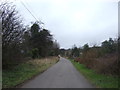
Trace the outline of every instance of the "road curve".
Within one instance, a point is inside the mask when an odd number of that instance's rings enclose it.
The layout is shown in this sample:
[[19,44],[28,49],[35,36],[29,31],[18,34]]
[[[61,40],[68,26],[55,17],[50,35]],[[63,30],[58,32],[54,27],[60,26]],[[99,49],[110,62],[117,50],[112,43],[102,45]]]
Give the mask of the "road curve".
[[22,88],[94,88],[94,86],[89,83],[90,82],[86,80],[83,75],[80,74],[72,64],[69,60],[66,59],[61,57],[59,62],[54,65],[50,68],[41,74],[37,76],[33,79],[28,82],[23,84],[21,87]]

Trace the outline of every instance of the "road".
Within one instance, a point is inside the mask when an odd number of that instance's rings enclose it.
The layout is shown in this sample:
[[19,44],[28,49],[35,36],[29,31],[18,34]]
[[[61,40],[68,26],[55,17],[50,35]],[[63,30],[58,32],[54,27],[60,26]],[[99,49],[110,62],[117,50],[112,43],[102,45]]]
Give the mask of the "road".
[[76,69],[69,60],[66,59],[61,57],[59,62],[54,65],[50,68],[41,74],[37,76],[33,79],[22,85],[21,88],[94,88],[94,86],[90,84],[90,82],[86,80],[84,76],[77,71]]

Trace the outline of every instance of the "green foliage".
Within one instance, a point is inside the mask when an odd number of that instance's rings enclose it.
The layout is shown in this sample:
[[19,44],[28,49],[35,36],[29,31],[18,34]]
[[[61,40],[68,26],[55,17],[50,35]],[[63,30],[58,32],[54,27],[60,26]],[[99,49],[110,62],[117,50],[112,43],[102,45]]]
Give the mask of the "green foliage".
[[120,78],[116,77],[110,76],[96,73],[96,72],[91,69],[86,68],[86,66],[82,64],[80,64],[76,62],[75,63],[72,59],[71,61],[75,67],[76,67],[78,71],[82,73],[90,82],[98,88],[118,88],[118,79]]
[[40,31],[40,26],[36,23],[31,26],[31,30],[32,36],[30,37],[30,41],[29,41],[31,44],[32,48],[37,48],[38,50],[38,56],[41,57],[45,57],[51,55],[55,55],[59,52],[56,51],[59,50],[59,47],[54,47],[56,43],[53,42],[53,38],[49,31],[45,29],[41,30]]
[[36,23],[34,23],[31,27],[31,33],[32,37],[36,35],[37,34],[38,34],[40,28],[38,24]]
[[39,56],[39,50],[37,48],[33,48],[35,49],[32,49],[31,54],[33,55],[31,55],[33,59],[40,57]]
[[111,39],[113,38],[109,38],[108,42],[106,39],[103,43],[102,41],[102,48],[104,53],[111,53],[117,51],[117,43],[116,43]]
[[73,46],[71,53],[72,57],[78,57],[80,54],[79,48],[77,48],[74,44],[74,48]]
[[83,47],[83,53],[86,53],[89,49],[89,45],[87,44],[86,43]]

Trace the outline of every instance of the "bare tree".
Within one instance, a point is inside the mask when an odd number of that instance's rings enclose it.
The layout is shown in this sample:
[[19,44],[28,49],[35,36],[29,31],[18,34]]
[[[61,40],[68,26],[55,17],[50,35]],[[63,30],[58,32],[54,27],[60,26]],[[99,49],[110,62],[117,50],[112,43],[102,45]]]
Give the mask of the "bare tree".
[[19,15],[18,17],[18,12],[16,10],[15,5],[11,5],[11,3],[2,3],[0,6],[0,10],[2,11],[2,15],[1,13],[0,19],[2,19],[2,45],[5,46],[3,45],[8,45],[14,42],[19,43],[20,39],[21,41],[21,35],[23,34],[21,34],[23,29],[22,28],[22,20],[21,20]]
[[13,3],[3,2],[5,3],[1,3],[0,6],[1,13],[0,15],[0,19],[2,22],[2,34],[1,32],[2,36],[2,49],[3,57],[2,55],[3,64],[7,64],[5,62],[8,60],[16,60],[16,58],[19,58],[20,54],[20,44],[22,41],[22,37],[24,29],[23,30],[22,19],[21,20],[20,15],[18,15],[18,11],[16,9],[15,5],[11,4]]

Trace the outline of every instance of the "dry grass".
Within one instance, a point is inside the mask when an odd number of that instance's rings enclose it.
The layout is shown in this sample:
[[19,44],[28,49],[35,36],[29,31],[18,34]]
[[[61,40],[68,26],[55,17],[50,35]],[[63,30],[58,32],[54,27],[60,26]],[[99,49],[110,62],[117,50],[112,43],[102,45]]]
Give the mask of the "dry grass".
[[2,77],[3,81],[3,88],[6,88],[15,87],[15,86],[20,84],[27,80],[28,80],[37,75],[41,73],[53,65],[59,60],[58,57],[51,57],[47,58],[39,59],[29,60],[23,63],[21,63],[14,68],[10,70],[3,70],[3,79]]
[[27,63],[35,65],[40,65],[38,66],[43,65],[46,64],[44,65],[55,63],[59,60],[58,59],[57,57],[51,57],[47,58],[39,59],[29,60]]

